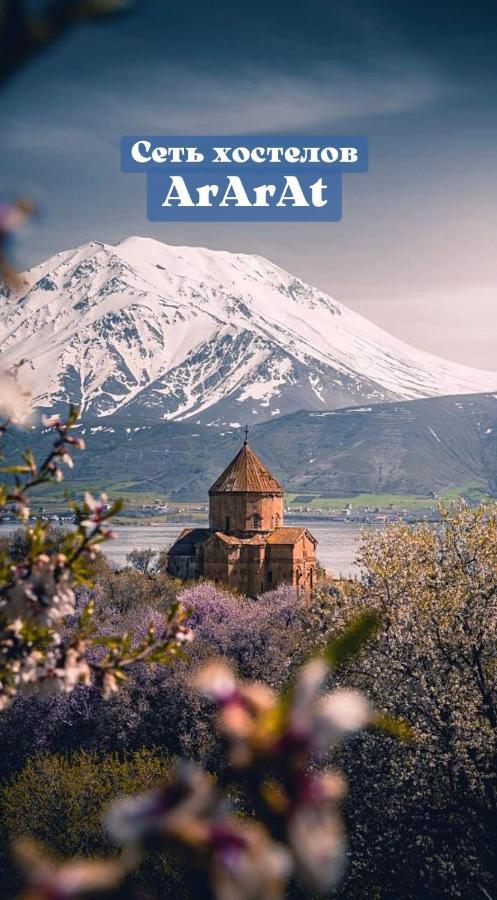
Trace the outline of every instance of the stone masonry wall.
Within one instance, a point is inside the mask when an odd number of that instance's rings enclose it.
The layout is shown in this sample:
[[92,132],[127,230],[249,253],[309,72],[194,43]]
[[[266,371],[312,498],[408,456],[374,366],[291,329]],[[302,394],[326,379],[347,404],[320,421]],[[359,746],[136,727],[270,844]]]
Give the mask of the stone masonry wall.
[[210,495],[210,529],[226,532],[270,531],[283,525],[284,510],[282,497],[248,493],[223,493]]

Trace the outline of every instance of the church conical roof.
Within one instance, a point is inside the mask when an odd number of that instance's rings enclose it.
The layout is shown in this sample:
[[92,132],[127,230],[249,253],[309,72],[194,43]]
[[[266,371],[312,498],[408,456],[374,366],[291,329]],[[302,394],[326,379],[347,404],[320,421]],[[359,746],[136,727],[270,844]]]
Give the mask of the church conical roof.
[[209,490],[209,494],[225,492],[250,492],[283,495],[285,491],[247,443],[246,441],[242,448],[232,461],[219,477]]

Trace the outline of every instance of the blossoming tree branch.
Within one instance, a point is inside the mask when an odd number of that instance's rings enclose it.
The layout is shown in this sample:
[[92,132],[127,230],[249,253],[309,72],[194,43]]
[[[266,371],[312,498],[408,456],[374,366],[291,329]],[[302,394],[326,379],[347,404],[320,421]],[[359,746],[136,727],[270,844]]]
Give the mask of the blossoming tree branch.
[[[54,547],[49,541],[49,522],[38,521],[33,525],[27,524],[30,516],[29,492],[43,483],[61,482],[66,466],[73,467],[73,452],[85,449],[83,439],[70,433],[78,418],[77,409],[71,408],[67,420],[63,421],[57,416],[43,419],[43,425],[54,432],[53,446],[44,460],[38,464],[31,450],[24,450],[20,463],[1,467],[2,471],[13,478],[13,483],[0,485],[0,508],[14,504],[19,521],[25,524],[26,558],[12,565],[5,550],[0,557],[0,708],[4,708],[18,692],[28,693],[71,692],[78,683],[95,683],[102,688],[105,696],[117,690],[119,681],[126,677],[126,669],[135,661],[166,662],[181,650],[182,644],[190,638],[190,631],[183,625],[185,614],[176,603],[171,607],[167,624],[159,635],[152,628],[143,642],[134,647],[127,635],[101,637],[94,634],[92,626],[93,604],[89,603],[83,611],[69,643],[62,639],[60,632],[66,620],[76,612],[74,587],[90,578],[90,567],[103,543],[114,536],[107,522],[121,507],[120,501],[110,505],[105,494],[96,500],[88,491],[82,504],[71,503],[77,525]],[[98,662],[89,660],[87,650],[94,645],[104,645],[106,652]],[[15,391],[13,380],[4,377],[1,384],[6,390]],[[4,434],[13,421],[6,418],[0,425],[0,433]],[[13,408],[10,415],[16,420]]]
[[[322,765],[331,749],[375,720],[369,702],[360,692],[339,687],[323,693],[330,671],[356,652],[377,627],[376,614],[366,611],[320,653],[302,666],[295,679],[280,695],[262,683],[241,681],[228,663],[214,659],[202,665],[192,677],[196,689],[217,708],[215,726],[228,758],[224,775],[215,782],[203,768],[183,760],[162,787],[145,795],[122,799],[110,809],[104,826],[121,853],[111,859],[52,862],[43,849],[28,841],[17,842],[16,853],[30,886],[29,900],[107,896],[125,897],[130,876],[147,856],[165,848],[199,879],[195,896],[223,900],[265,900],[284,896],[287,884],[294,878],[314,893],[325,893],[338,884],[345,869],[346,839],[338,807],[346,789],[341,774]],[[91,580],[91,567],[103,543],[113,537],[109,522],[121,503],[110,504],[105,493],[97,499],[87,492],[83,503],[70,502],[76,526],[54,543],[44,520],[30,525],[29,495],[33,488],[63,480],[65,467],[74,467],[73,453],[85,450],[83,439],[73,433],[79,413],[72,407],[65,420],[57,416],[43,418],[43,426],[53,432],[52,447],[40,463],[29,448],[23,451],[21,461],[1,468],[9,480],[0,486],[0,507],[14,506],[25,535],[25,558],[12,562],[6,549],[0,559],[0,705],[3,709],[19,694],[69,693],[79,684],[96,684],[106,698],[117,691],[129,668],[138,663],[165,664],[179,657],[192,634],[188,624],[188,610],[173,602],[161,630],[150,629],[139,643],[127,634],[101,636],[93,626],[94,604],[90,602],[78,615],[74,588]],[[19,424],[29,413],[29,400],[13,372],[1,377],[3,415],[0,436]],[[242,797],[240,811],[231,807],[228,796]]]

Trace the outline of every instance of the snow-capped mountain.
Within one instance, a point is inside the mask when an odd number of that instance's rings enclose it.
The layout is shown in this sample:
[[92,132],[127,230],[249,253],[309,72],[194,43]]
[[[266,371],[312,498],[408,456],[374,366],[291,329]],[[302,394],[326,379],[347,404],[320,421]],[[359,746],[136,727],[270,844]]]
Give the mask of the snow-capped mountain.
[[119,411],[132,417],[214,423],[258,422],[299,409],[323,409],[393,400],[497,390],[497,373],[471,369],[414,349],[262,257],[196,248],[169,246],[155,240],[132,237],[115,246],[94,242],[60,253],[27,272],[23,297],[2,293],[0,326],[0,348],[3,367],[25,358],[39,408],[63,407],[71,400],[91,416],[107,416]]

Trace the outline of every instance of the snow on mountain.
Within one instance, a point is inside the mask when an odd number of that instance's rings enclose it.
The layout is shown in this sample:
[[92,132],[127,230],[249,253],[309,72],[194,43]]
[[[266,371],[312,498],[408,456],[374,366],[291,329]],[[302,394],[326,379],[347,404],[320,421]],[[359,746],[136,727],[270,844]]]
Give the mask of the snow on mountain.
[[130,237],[115,246],[94,242],[60,253],[25,273],[26,290],[20,299],[1,291],[0,344],[2,366],[26,359],[39,408],[63,407],[71,400],[93,417],[120,412],[133,417],[196,421],[213,424],[263,421],[301,408],[322,409],[393,400],[497,390],[497,373],[471,369],[414,349],[262,257],[197,248],[169,246],[152,239]]

